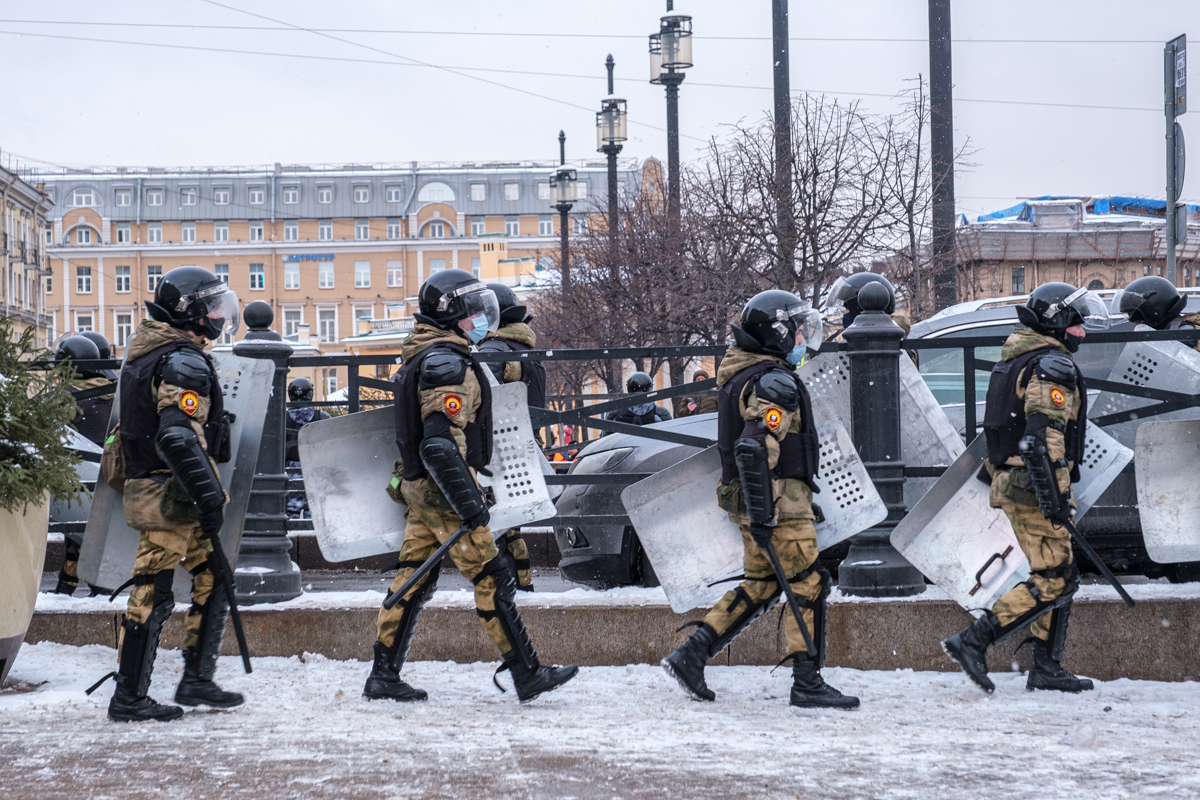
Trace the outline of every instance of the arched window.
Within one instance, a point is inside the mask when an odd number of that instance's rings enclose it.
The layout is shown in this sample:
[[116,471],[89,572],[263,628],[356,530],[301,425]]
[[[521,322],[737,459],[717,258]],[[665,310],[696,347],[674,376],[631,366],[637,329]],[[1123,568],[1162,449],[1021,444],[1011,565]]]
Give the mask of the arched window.
[[450,186],[442,182],[435,181],[425,184],[420,190],[418,196],[418,202],[452,202],[456,199],[454,192]]
[[79,187],[74,189],[71,195],[71,205],[74,207],[96,207],[101,205],[100,193],[91,187]]
[[1093,280],[1088,284],[1087,288],[1090,290],[1102,290],[1105,288],[1103,282],[1099,280]]

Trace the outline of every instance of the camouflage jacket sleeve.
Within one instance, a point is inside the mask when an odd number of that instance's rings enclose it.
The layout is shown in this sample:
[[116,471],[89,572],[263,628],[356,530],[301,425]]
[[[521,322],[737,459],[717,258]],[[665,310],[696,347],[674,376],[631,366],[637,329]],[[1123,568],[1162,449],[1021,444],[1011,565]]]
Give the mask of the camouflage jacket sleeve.
[[466,439],[463,430],[467,424],[475,419],[481,405],[481,391],[475,371],[468,367],[461,379],[461,383],[420,389],[421,415],[424,420],[435,414],[441,414],[449,421],[451,434],[464,458],[466,457]]
[[[780,454],[780,443],[789,435],[798,435],[803,421],[801,408],[789,411],[776,404],[760,401],[756,392],[752,391],[743,404],[742,416],[749,428],[765,431],[764,442],[768,455],[768,464],[772,469],[777,465]],[[777,517],[781,520],[792,519],[814,519],[812,508],[812,490],[800,479],[788,478],[773,480],[773,492]]]
[[[1082,403],[1078,390],[1041,378],[1035,370],[1023,392],[1026,418],[1042,413],[1053,423],[1057,423],[1065,429],[1067,423],[1078,418]],[[1066,439],[1064,431],[1049,425],[1044,432],[1050,459],[1054,462],[1063,459],[1066,454]],[[1070,475],[1070,465],[1055,470],[1060,492],[1067,492],[1071,484]],[[1022,397],[1022,390],[1018,387],[1018,396]],[[1031,364],[1027,369],[1034,369]]]
[[171,384],[164,380],[158,386],[156,390],[157,411],[160,415],[168,408],[177,408],[188,416],[191,426],[199,438],[202,447],[208,449],[203,427],[207,420],[211,404],[211,398],[201,395],[198,391]]
[[522,366],[520,362],[516,361],[504,362],[503,371],[503,376],[502,383],[513,383],[522,380]]

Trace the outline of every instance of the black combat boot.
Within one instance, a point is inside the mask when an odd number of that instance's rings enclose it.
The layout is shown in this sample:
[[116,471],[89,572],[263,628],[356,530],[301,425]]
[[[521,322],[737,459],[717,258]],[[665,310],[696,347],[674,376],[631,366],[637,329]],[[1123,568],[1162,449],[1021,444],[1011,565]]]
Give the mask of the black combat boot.
[[515,605],[516,580],[503,558],[499,557],[488,563],[475,581],[481,580],[489,574],[493,575],[497,587],[494,599],[496,617],[513,648],[502,656],[503,664],[499,671],[506,669],[511,673],[518,698],[521,703],[529,702],[546,692],[552,691],[576,676],[578,672],[577,665],[555,666],[542,666]]
[[661,661],[661,665],[668,675],[675,679],[682,689],[696,701],[715,701],[715,693],[707,687],[704,675],[704,670],[718,636],[709,625],[703,624],[682,645]]
[[1068,601],[1051,612],[1048,641],[1032,638],[1033,664],[1027,676],[1027,690],[1052,690],[1075,693],[1094,689],[1094,684],[1090,679],[1076,677],[1062,668],[1060,662],[1065,646],[1065,640],[1072,604]]
[[946,654],[959,664],[970,679],[987,693],[992,693],[996,687],[987,675],[986,650],[996,639],[997,627],[990,612],[977,620],[967,629],[945,640],[941,644]]
[[844,695],[836,689],[825,683],[821,675],[817,659],[805,653],[798,653],[793,655],[793,686],[791,690],[790,705],[809,708],[829,708],[852,709],[859,707],[860,702],[857,697]]
[[222,690],[213,680],[224,632],[228,606],[225,586],[219,583],[213,589],[200,614],[201,622],[196,646],[184,648],[185,669],[175,695],[175,702],[185,706],[205,705],[216,708],[231,708],[241,705],[244,701],[243,694]]
[[[79,580],[77,573],[78,567],[78,561],[81,550],[81,545],[67,538],[65,545],[64,562],[58,574],[57,584],[54,593],[72,596],[78,586]],[[69,572],[75,572],[74,576]]]
[[[140,721],[147,720],[170,721],[182,716],[183,708],[159,704],[147,695],[162,626],[173,610],[173,596],[168,588],[174,571],[159,573],[168,577],[156,582],[155,602],[147,623],[137,623],[127,617],[123,620],[124,636],[121,647],[120,662],[116,677],[116,688],[109,705],[108,716],[115,721]],[[161,590],[160,583],[166,583],[165,597]]]
[[413,687],[401,679],[399,674],[405,662],[420,613],[435,591],[439,575],[436,567],[414,595],[398,604],[405,609],[392,646],[388,647],[379,641],[375,641],[373,668],[364,688],[363,696],[369,700],[380,699],[389,699],[401,702],[423,701],[427,699],[427,692]]

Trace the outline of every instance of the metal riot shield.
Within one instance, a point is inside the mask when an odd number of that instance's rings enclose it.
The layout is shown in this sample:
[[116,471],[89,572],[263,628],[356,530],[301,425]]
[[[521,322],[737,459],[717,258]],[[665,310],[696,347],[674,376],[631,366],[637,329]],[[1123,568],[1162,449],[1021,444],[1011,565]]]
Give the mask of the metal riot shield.
[[[91,498],[86,494],[82,494],[74,500],[67,500],[52,496],[49,514],[50,523],[62,523],[69,522],[86,523],[90,514]],[[103,453],[102,448],[90,441],[73,429],[68,428],[63,438],[66,445],[73,450],[98,456]],[[83,483],[93,483],[99,479],[99,463],[94,461],[81,461],[75,467],[78,480]],[[77,543],[82,542],[83,532],[64,534],[65,538]]]
[[[406,506],[388,500],[383,490],[390,480],[398,453],[395,441],[395,417],[393,408],[383,408],[310,423],[300,430],[299,447],[305,478],[305,487],[318,544],[325,559],[335,562],[397,552],[404,538]],[[479,482],[494,495],[495,503],[490,506],[491,527],[495,532],[551,517],[557,512],[549,497],[539,461],[545,461],[534,440],[526,400],[527,389],[522,382],[492,387],[493,417],[493,455],[488,465],[493,477],[478,475]]]
[[[674,612],[680,613],[714,602],[728,587],[714,584],[743,572],[743,546],[739,528],[716,503],[715,490],[722,471],[717,447],[713,446],[622,490],[621,499]],[[812,398],[820,443],[820,472],[815,481],[821,491],[816,498],[827,519],[816,525],[819,549],[826,549],[884,520],[888,513],[853,445],[827,397]]]
[[[1200,394],[1200,353],[1179,342],[1161,341],[1157,342],[1131,342],[1125,345],[1109,376],[1110,381],[1189,394]],[[1105,391],[1100,393],[1089,409],[1089,416],[1094,417],[1131,410],[1160,402],[1153,400]],[[1143,420],[1136,419],[1110,426],[1105,429],[1124,446],[1132,448],[1135,442],[1136,433]],[[1189,408],[1146,418],[1156,420],[1183,420],[1200,418],[1200,408]]]
[[[232,500],[224,508],[224,524],[219,536],[231,567],[236,567],[238,550],[258,457],[268,403],[271,399],[274,365],[270,360],[252,359],[224,352],[211,354],[222,388],[225,409],[236,416],[231,428],[231,461],[218,465],[223,487]],[[130,576],[141,534],[126,525],[121,496],[102,479],[97,482],[79,562],[79,575],[94,586],[115,587],[125,583]],[[181,565],[176,571],[174,585],[175,595],[185,597],[190,593],[191,576]],[[110,431],[119,419],[119,390],[109,426]]]
[[[900,375],[901,459],[907,466],[946,466],[952,463],[965,449],[961,438],[921,376],[919,370],[904,353],[899,359]],[[798,373],[812,397],[828,397],[847,431],[852,435],[850,380],[850,359],[844,351],[819,356],[807,362]],[[931,478],[908,478],[904,486],[904,503],[911,508],[926,493],[937,479]]]
[[1200,496],[1196,489],[1197,467],[1200,462],[1200,420],[1184,420],[1180,421],[1147,421],[1138,428],[1135,446],[1137,494],[1142,531],[1148,555],[1157,563],[1200,561]]

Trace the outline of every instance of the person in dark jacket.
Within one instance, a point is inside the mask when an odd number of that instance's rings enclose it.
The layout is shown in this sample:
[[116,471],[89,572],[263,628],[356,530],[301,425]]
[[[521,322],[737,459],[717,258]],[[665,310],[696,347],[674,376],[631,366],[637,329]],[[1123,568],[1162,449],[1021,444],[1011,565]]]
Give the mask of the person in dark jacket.
[[[604,418],[614,421],[637,425],[646,425],[671,419],[671,413],[664,407],[657,405],[652,401],[632,405],[624,409],[608,412]],[[626,387],[632,401],[637,394],[650,393],[653,389],[653,380],[646,372],[636,372],[628,379]]]
[[[298,448],[298,435],[301,428],[312,422],[329,419],[330,415],[323,410],[310,406],[287,409],[285,421],[285,469],[290,479],[302,479],[302,468]],[[298,377],[290,382],[288,388],[288,397],[290,402],[312,402],[314,395],[314,385],[308,378]],[[306,497],[288,495],[287,502],[288,517],[293,519],[309,517],[309,507]]]

